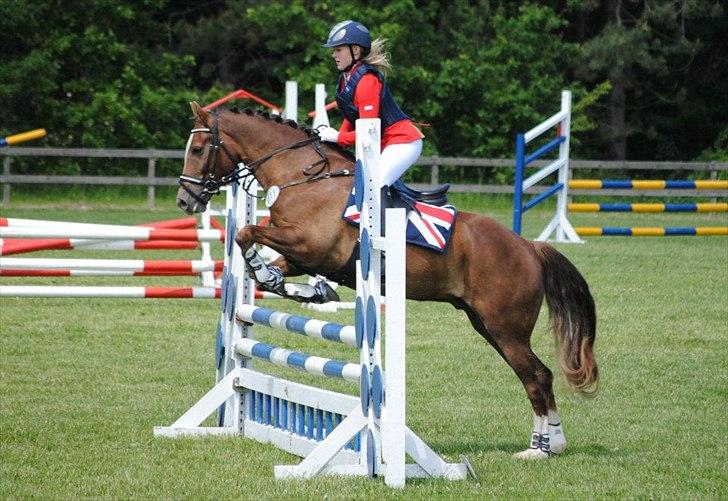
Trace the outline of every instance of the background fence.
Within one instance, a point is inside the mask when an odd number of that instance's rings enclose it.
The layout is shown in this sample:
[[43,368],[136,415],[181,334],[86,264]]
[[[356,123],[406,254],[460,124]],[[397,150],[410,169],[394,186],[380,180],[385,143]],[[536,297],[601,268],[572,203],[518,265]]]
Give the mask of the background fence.
[[[9,205],[12,184],[120,185],[127,186],[147,186],[147,205],[154,208],[155,200],[155,187],[160,186],[175,186],[179,183],[177,177],[157,177],[157,161],[167,159],[180,160],[180,174],[184,150],[130,149],[43,148],[39,147],[9,147],[0,149],[0,154],[3,158],[3,170],[0,181],[3,186],[2,204]],[[147,176],[50,175],[12,174],[13,159],[18,157],[95,158],[139,160],[147,162]],[[513,194],[513,184],[464,184],[452,183],[449,175],[440,168],[459,167],[465,170],[493,168],[514,168],[515,163],[513,159],[465,158],[451,157],[421,157],[417,164],[422,169],[430,169],[419,182],[407,183],[416,188],[423,188],[445,182],[451,182],[450,191],[456,193],[496,193]],[[690,171],[704,179],[718,179],[718,172],[728,170],[728,162],[675,162],[570,160],[570,167],[575,170],[668,171]],[[614,190],[609,193],[615,195],[648,196],[699,196],[715,198],[725,196],[725,192],[716,190],[666,190]],[[526,193],[538,193],[544,190],[543,186],[529,189]],[[602,194],[599,190],[582,190],[580,194]],[[549,161],[533,162],[534,169],[544,165]]]

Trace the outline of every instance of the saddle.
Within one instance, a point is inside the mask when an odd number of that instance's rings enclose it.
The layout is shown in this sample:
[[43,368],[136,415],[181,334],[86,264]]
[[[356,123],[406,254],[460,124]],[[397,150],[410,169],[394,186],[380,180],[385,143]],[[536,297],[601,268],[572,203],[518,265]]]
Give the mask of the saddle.
[[[447,205],[447,193],[449,185],[443,185],[429,191],[419,191],[405,185],[400,179],[390,186],[384,186],[381,190],[381,203],[382,209],[391,208],[404,208],[407,213],[407,227],[406,242],[441,254],[446,251],[458,210],[453,205]],[[359,255],[359,243],[357,242],[347,263],[327,278],[336,282],[350,286],[355,282],[355,263]],[[342,220],[354,226],[359,226],[360,214],[355,202],[354,190],[351,191],[342,214]],[[384,218],[385,210],[381,210],[381,228],[386,231]],[[383,260],[383,270],[387,261]]]
[[389,207],[403,207],[411,209],[415,209],[415,202],[420,202],[439,207],[441,207],[447,204],[447,192],[450,186],[448,183],[427,191],[419,191],[405,185],[400,178],[387,189],[383,190],[383,202],[390,201],[394,204]]

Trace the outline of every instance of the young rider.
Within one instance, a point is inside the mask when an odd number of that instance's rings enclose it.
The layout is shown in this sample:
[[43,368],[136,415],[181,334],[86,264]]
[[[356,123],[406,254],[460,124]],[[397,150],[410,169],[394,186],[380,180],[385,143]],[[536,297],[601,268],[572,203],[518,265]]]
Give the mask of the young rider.
[[344,119],[340,130],[325,126],[318,129],[322,140],[336,143],[345,147],[354,146],[356,136],[355,121],[360,118],[380,118],[382,130],[380,165],[383,185],[390,186],[420,157],[423,135],[396,103],[384,77],[384,72],[391,67],[383,47],[385,41],[379,38],[372,42],[368,29],[359,22],[347,20],[334,25],[323,47],[332,48],[332,57],[340,73],[335,98]]

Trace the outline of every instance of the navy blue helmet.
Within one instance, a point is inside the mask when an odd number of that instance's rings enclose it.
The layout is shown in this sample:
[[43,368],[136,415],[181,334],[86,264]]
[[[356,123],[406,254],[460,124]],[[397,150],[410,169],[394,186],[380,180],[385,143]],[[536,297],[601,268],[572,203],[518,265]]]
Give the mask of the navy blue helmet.
[[343,45],[358,45],[368,50],[371,46],[371,36],[369,30],[361,23],[351,20],[347,20],[338,23],[333,27],[329,33],[327,40],[323,45],[323,47],[331,48]]

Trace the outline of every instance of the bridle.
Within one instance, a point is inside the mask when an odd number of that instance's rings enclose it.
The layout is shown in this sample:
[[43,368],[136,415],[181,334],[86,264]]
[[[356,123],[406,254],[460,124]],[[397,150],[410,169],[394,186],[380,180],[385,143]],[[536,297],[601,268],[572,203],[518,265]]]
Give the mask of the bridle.
[[[247,164],[237,155],[232,154],[220,138],[218,122],[218,110],[212,110],[212,127],[194,128],[190,130],[191,134],[200,133],[207,133],[213,135],[210,143],[211,153],[204,170],[208,173],[201,178],[184,175],[179,176],[179,183],[184,190],[199,203],[206,204],[212,195],[218,194],[222,186],[227,185],[242,179],[244,190],[251,195],[258,197],[257,193],[251,193],[249,189],[255,179],[255,172],[263,164],[277,155],[287,151],[311,145],[321,158],[301,170],[306,178],[296,181],[292,181],[278,188],[282,189],[313,181],[334,177],[354,175],[350,171],[345,169],[333,172],[323,172],[329,165],[329,160],[322,148],[321,141],[317,135],[275,149],[261,157]],[[220,149],[236,167],[232,172],[218,179],[214,176],[214,169]],[[198,193],[192,191],[186,184],[202,186],[202,191]],[[311,171],[318,166],[322,167],[316,171]]]

